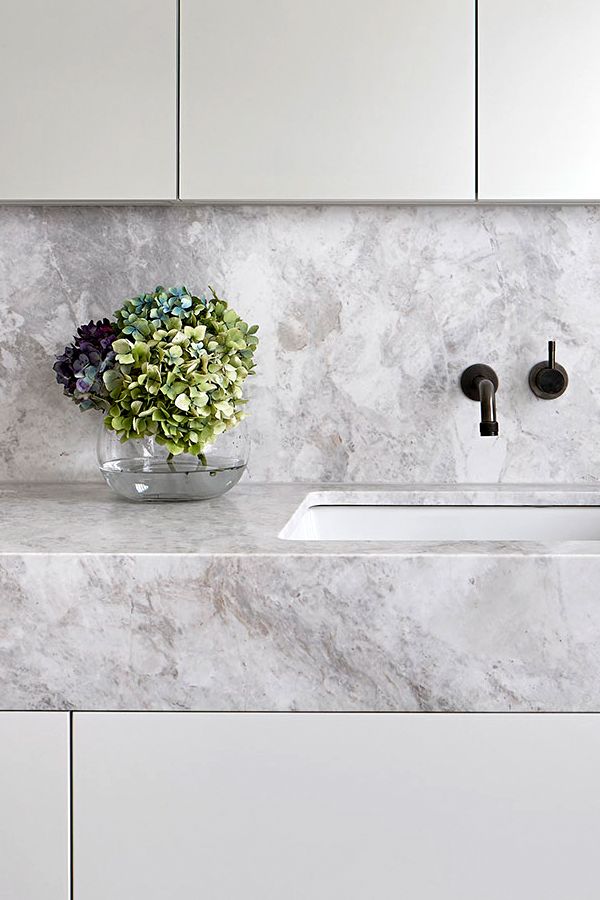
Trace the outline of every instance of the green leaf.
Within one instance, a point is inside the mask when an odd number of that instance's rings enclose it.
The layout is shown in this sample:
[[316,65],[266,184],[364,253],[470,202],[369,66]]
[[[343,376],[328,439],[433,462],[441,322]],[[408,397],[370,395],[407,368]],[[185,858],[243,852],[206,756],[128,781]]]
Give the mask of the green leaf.
[[222,412],[227,418],[231,416],[234,411],[233,407],[228,401],[224,401],[214,403],[215,408]]
[[132,351],[132,355],[136,363],[140,365],[145,362],[150,358],[150,349],[146,343],[142,342],[136,342],[133,346]]
[[121,374],[113,369],[110,369],[103,373],[103,381],[106,387],[109,392],[113,391],[117,386],[120,386],[122,379]]
[[147,337],[152,333],[152,328],[146,319],[137,318],[135,322],[135,326],[139,333]]
[[187,412],[190,407],[190,397],[186,394],[180,393],[175,399],[175,405],[182,410]]
[[175,456],[180,454],[184,452],[184,448],[180,445],[171,440],[167,440],[163,443],[169,451],[171,453]]
[[132,344],[128,340],[124,339],[118,339],[112,343],[112,348],[116,354],[128,354],[132,347]]

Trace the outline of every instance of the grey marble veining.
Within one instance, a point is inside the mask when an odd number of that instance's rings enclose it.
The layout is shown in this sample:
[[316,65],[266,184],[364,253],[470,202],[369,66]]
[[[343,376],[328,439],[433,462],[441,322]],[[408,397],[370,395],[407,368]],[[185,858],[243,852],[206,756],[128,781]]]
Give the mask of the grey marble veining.
[[0,558],[0,708],[28,709],[417,710],[600,710],[600,606],[598,599],[600,557],[405,556],[300,556],[238,557],[91,555],[8,557]]
[[[473,482],[597,482],[600,474],[600,399],[595,375],[600,333],[600,209],[596,207],[186,207],[0,208],[0,308],[3,316],[0,349],[0,480],[41,481],[94,479],[95,416],[80,414],[61,394],[52,377],[52,356],[66,343],[78,323],[110,313],[124,297],[160,282],[186,282],[195,289],[212,282],[247,319],[261,324],[260,373],[251,387],[250,428],[254,446],[248,477],[254,481],[441,483]],[[493,365],[501,380],[498,404],[500,438],[480,440],[477,430],[477,407],[461,395],[457,382],[464,366],[479,361]],[[527,371],[544,356],[548,337],[558,340],[558,358],[571,375],[568,392],[554,403],[537,400],[527,388]]]
[[[536,544],[478,545],[322,544],[278,541],[277,532],[311,486],[240,486],[220,503],[136,506],[112,497],[106,487],[83,485],[3,487],[0,493],[0,709],[393,710],[600,710],[600,542],[554,548]],[[358,497],[417,502],[528,502],[540,495],[534,486],[491,487],[367,489],[361,486]],[[544,497],[550,503],[599,503],[599,491],[584,487],[551,489]],[[224,523],[224,514],[236,517],[236,528]],[[330,493],[337,498],[345,491],[333,486]]]

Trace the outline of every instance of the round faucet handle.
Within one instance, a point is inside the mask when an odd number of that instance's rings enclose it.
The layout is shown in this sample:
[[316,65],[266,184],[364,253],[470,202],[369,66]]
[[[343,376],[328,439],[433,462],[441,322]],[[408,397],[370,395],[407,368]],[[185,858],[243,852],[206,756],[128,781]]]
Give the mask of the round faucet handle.
[[556,343],[553,339],[548,344],[548,360],[537,364],[532,368],[529,374],[529,384],[532,391],[536,396],[542,399],[556,399],[566,391],[568,384],[568,376],[565,368],[556,363]]
[[564,369],[556,367],[552,368],[543,368],[537,375],[536,382],[539,392],[538,396],[549,395],[552,397],[560,396],[566,389],[568,381],[567,375]]

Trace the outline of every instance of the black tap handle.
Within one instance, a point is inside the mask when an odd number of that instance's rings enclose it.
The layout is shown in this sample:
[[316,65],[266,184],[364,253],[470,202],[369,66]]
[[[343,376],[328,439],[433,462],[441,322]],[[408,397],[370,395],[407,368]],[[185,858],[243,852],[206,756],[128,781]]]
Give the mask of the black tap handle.
[[541,399],[556,399],[564,393],[568,385],[568,376],[566,370],[561,365],[556,363],[556,340],[548,340],[548,361],[541,362],[532,368],[529,375],[529,382],[531,390]]

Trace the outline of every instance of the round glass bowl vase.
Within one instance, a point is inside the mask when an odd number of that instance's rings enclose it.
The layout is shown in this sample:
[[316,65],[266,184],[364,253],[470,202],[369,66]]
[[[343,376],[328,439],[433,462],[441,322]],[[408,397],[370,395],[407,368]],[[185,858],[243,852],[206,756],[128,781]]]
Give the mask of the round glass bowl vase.
[[201,456],[181,454],[170,459],[168,450],[151,437],[121,443],[116,434],[101,423],[97,444],[97,453],[99,467],[107,483],[118,495],[132,501],[181,501],[210,499],[220,496],[237,484],[246,468],[249,452],[249,440],[244,421],[233,429],[218,435],[213,443],[205,446]]

